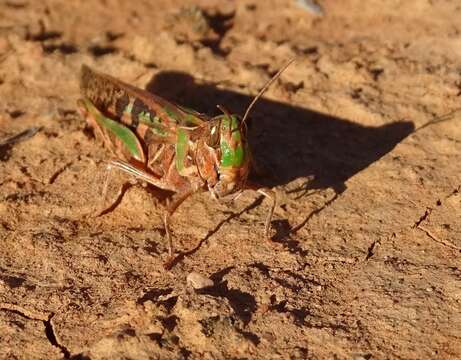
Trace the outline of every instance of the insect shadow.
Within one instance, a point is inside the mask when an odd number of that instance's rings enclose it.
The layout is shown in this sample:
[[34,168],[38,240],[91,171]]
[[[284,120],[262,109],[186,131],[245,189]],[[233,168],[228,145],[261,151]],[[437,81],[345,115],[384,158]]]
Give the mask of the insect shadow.
[[[253,158],[256,165],[250,176],[261,185],[270,187],[284,185],[298,178],[310,178],[296,191],[305,192],[315,189],[333,188],[338,195],[347,189],[344,182],[392,150],[397,144],[414,131],[414,123],[401,120],[378,127],[363,126],[354,122],[300,107],[262,98],[258,102],[253,110],[249,124],[248,136]],[[210,84],[197,84],[189,74],[171,71],[157,73],[145,87],[149,91],[158,94],[172,101],[210,115],[218,114],[215,104],[221,104],[231,112],[242,115],[253,98],[233,91],[219,89]]]
[[[409,121],[400,120],[378,127],[363,126],[352,121],[336,117],[300,107],[262,98],[258,102],[253,111],[248,126],[248,137],[255,165],[250,174],[250,179],[262,186],[271,187],[285,185],[299,178],[297,188],[288,191],[298,198],[322,189],[333,188],[335,195],[320,208],[307,215],[306,219],[296,226],[275,227],[277,232],[271,239],[289,246],[290,236],[304,226],[314,214],[320,212],[339,197],[346,189],[345,181],[378,160],[393,149],[397,144],[414,131],[414,124]],[[175,102],[211,116],[219,114],[215,104],[221,104],[232,113],[243,114],[253,97],[232,91],[219,89],[211,84],[197,84],[191,75],[181,72],[167,71],[156,74],[146,86],[147,90]],[[221,227],[222,222],[192,249],[178,256],[178,260],[197,251],[201,244]],[[229,220],[242,213],[238,212],[224,221]]]

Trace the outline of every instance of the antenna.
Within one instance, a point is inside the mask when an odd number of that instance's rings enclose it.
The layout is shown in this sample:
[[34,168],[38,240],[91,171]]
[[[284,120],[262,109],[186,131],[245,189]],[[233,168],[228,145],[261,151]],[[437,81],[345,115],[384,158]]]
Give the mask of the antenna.
[[247,118],[252,108],[260,97],[263,95],[276,79],[278,79],[285,70],[294,62],[296,58],[292,58],[268,81],[255,97],[247,108],[241,123],[241,127],[244,125]]

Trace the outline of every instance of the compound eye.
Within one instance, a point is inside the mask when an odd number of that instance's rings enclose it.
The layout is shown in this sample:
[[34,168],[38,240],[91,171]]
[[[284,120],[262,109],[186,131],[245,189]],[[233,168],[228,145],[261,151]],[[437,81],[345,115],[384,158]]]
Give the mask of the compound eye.
[[211,127],[210,135],[208,139],[207,140],[207,145],[208,145],[213,148],[217,148],[219,146],[220,138],[220,134],[219,127],[218,125]]

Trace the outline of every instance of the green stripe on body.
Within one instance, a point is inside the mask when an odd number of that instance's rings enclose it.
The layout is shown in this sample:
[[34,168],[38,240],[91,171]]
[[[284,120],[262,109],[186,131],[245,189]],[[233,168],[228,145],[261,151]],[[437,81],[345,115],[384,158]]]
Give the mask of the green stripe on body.
[[144,160],[144,155],[142,147],[137,137],[129,128],[122,124],[109,118],[104,116],[88,99],[83,99],[83,105],[87,110],[94,118],[97,123],[101,128],[106,129],[112,133],[118,138],[119,138],[126,147],[133,158],[141,162],[145,161]]
[[183,129],[177,129],[177,139],[175,147],[176,153],[176,161],[175,163],[177,171],[178,169],[179,174],[183,175],[183,171],[185,168],[185,161],[188,151],[188,145],[189,139],[187,131]]
[[[221,154],[221,166],[226,167],[237,167],[241,166],[244,162],[245,158],[245,153],[241,139],[241,134],[239,128],[239,123],[236,116],[232,115],[230,119],[226,116],[223,116],[221,127],[221,138],[220,142]],[[229,127],[231,129],[231,133],[232,141],[237,145],[233,149],[224,135],[229,131]]]

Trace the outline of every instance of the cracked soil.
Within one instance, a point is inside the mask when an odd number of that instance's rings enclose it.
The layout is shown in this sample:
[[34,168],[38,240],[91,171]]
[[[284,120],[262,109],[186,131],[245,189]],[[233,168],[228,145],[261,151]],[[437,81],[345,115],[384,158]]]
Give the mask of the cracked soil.
[[[326,16],[313,15],[291,0],[122,1],[7,0],[0,5],[0,359],[396,359],[461,359],[461,184],[460,175],[461,153],[461,7],[457,1],[399,0],[319,0]],[[76,110],[79,70],[83,63],[178,103],[214,115],[218,103],[241,115],[250,101],[279,68],[293,57],[298,58],[256,105],[251,117],[250,139],[260,181],[276,190],[278,198],[270,241],[263,239],[263,222],[270,203],[249,190],[231,205],[217,203],[206,192],[189,198],[173,217],[172,226],[177,248],[185,252],[169,272],[161,266],[167,255],[161,216],[162,204],[144,186],[130,186],[115,210],[96,218],[109,152],[97,142]],[[185,280],[192,271],[212,279],[214,286],[197,292]],[[113,196],[127,176],[114,174],[109,191]]]

